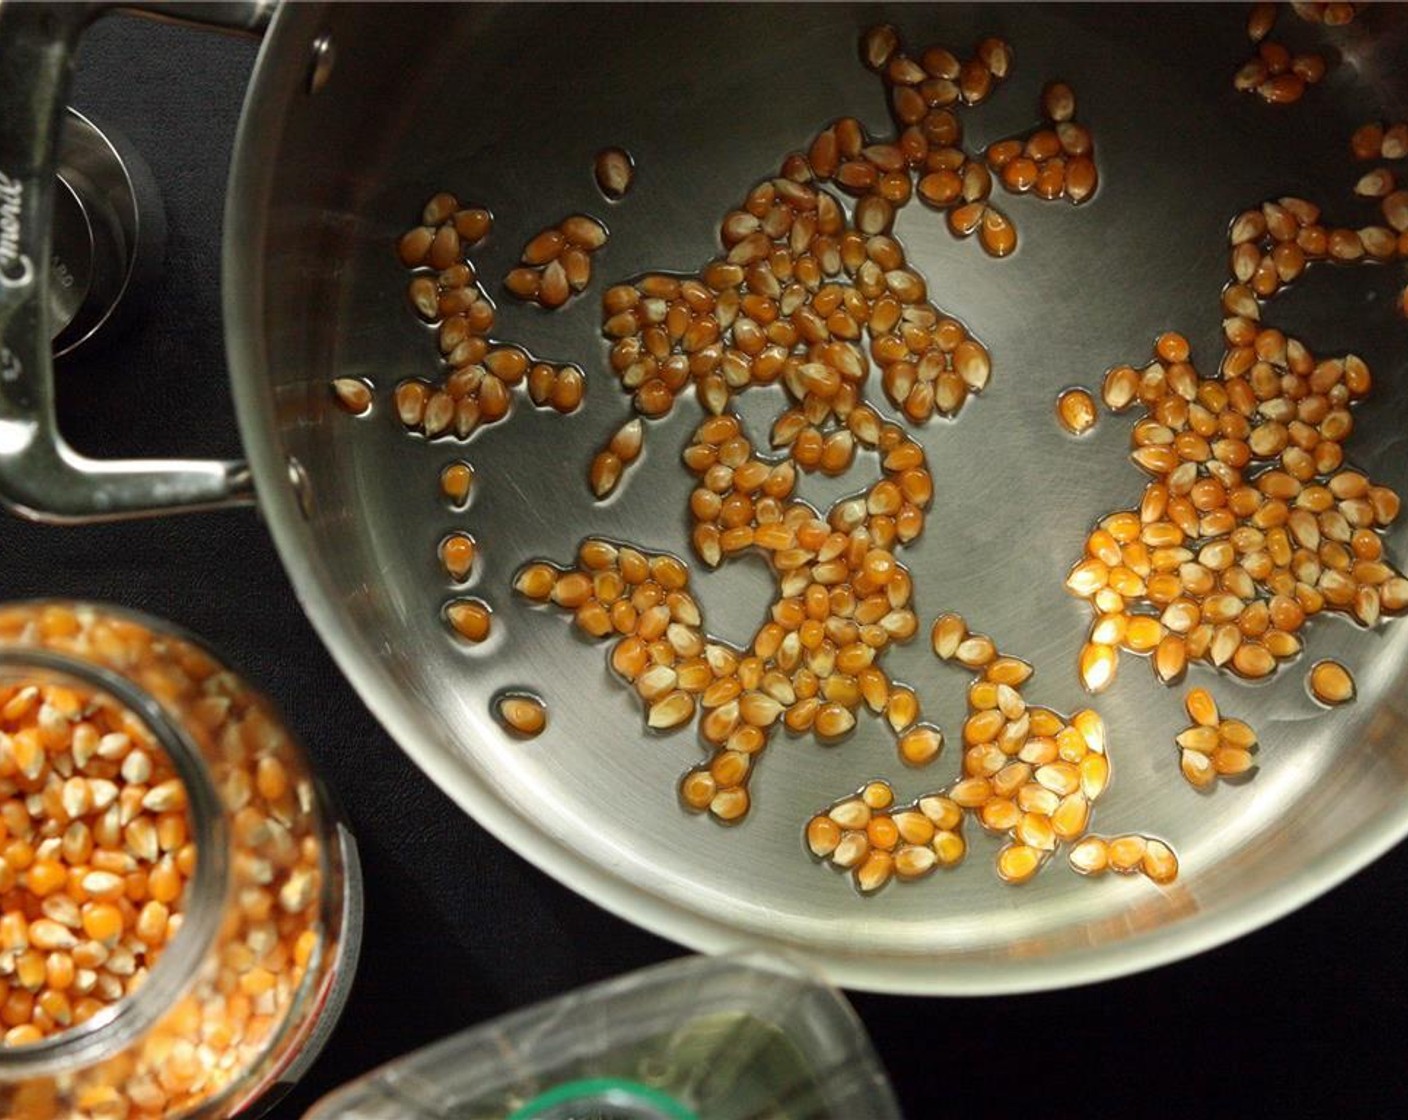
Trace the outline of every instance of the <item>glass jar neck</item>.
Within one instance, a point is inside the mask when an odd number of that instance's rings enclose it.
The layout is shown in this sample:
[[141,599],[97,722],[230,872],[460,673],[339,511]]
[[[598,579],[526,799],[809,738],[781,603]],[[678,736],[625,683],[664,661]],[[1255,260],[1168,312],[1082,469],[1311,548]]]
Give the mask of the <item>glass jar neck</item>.
[[0,648],[0,680],[50,678],[108,695],[139,718],[168,759],[185,788],[190,832],[197,854],[195,870],[184,889],[181,926],[137,989],[75,1026],[34,1043],[15,1047],[0,1047],[0,1082],[50,1075],[89,1064],[121,1050],[151,1030],[190,988],[217,937],[227,905],[230,876],[230,827],[206,757],[187,731],[150,692],[114,669],[46,649],[24,646]]

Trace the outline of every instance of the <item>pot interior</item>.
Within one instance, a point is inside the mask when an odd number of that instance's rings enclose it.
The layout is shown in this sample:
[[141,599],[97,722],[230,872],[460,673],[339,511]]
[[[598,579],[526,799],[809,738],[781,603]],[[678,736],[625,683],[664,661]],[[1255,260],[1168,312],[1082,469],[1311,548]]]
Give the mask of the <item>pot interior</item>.
[[[1218,368],[1229,220],[1265,199],[1298,194],[1325,207],[1327,224],[1369,225],[1376,209],[1350,192],[1363,170],[1347,152],[1355,126],[1405,112],[1403,12],[1375,7],[1333,34],[1283,14],[1278,32],[1294,46],[1321,42],[1338,65],[1297,104],[1278,107],[1233,90],[1230,76],[1251,53],[1240,9],[1148,6],[286,6],[275,21],[247,107],[226,228],[227,320],[240,417],[266,514],[308,612],[366,701],[406,749],[461,805],[547,871],[613,910],[697,948],[759,941],[800,951],[848,986],[948,993],[1038,988],[1114,975],[1203,948],[1272,919],[1360,867],[1404,832],[1408,753],[1403,696],[1408,624],[1390,619],[1372,631],[1324,614],[1307,626],[1301,659],[1255,685],[1198,665],[1179,687],[1161,686],[1142,659],[1125,654],[1117,684],[1091,700],[1074,671],[1091,615],[1061,584],[1097,517],[1136,504],[1146,479],[1127,457],[1132,417],[1107,414],[1079,441],[1057,427],[1052,402],[1067,385],[1097,387],[1111,365],[1145,365],[1161,331],[1185,333],[1204,376]],[[510,592],[513,573],[530,558],[570,562],[584,536],[602,536],[685,557],[710,633],[741,645],[755,632],[773,595],[772,576],[756,557],[708,571],[691,555],[687,501],[694,482],[678,460],[702,414],[691,393],[649,430],[645,455],[610,502],[595,503],[585,484],[586,464],[632,409],[607,364],[599,300],[606,286],[648,271],[693,272],[717,253],[719,219],[831,119],[854,114],[874,136],[893,135],[882,84],[858,60],[860,32],[888,19],[914,51],[938,42],[961,54],[989,33],[1012,43],[1014,70],[987,103],[961,114],[968,151],[1033,127],[1044,82],[1069,81],[1096,144],[1100,189],[1081,207],[997,194],[1021,233],[1013,258],[994,261],[918,203],[900,210],[895,231],[938,304],[991,349],[992,383],[954,419],[907,427],[924,445],[937,489],[924,534],[897,557],[913,571],[920,635],[884,655],[891,675],[914,686],[949,743],[932,766],[906,769],[882,720],[866,715],[839,746],[778,734],[751,781],[752,813],[736,828],[681,811],[677,779],[704,756],[694,730],[647,734],[637,699],[560,611],[534,608]],[[1026,699],[1067,713],[1089,704],[1106,720],[1114,778],[1094,812],[1095,832],[1158,835],[1177,850],[1182,873],[1166,888],[1136,876],[1081,879],[1060,854],[1029,884],[1006,886],[993,871],[999,841],[968,825],[969,856],[960,868],[864,897],[804,851],[801,826],[821,806],[880,776],[904,799],[951,783],[958,771],[968,675],[933,658],[927,626],[947,610],[1036,666]],[[462,443],[405,435],[390,399],[404,377],[439,378],[435,337],[410,311],[394,242],[440,189],[494,212],[494,231],[472,259],[499,311],[495,335],[587,372],[585,405],[565,418],[516,394],[511,417]],[[1378,482],[1408,492],[1408,324],[1393,310],[1404,268],[1317,266],[1266,307],[1265,318],[1323,356],[1359,353],[1375,375],[1346,455]],[[530,235],[576,211],[600,217],[612,231],[587,293],[553,314],[508,298],[500,283]],[[1198,793],[1180,776],[1173,736],[1187,724],[1181,698],[1197,684],[1259,732],[1255,778]],[[480,553],[468,592],[493,605],[494,637],[471,651],[448,634],[440,608],[458,593],[437,563],[436,542],[456,528],[475,535]],[[491,716],[491,697],[524,688],[547,700],[549,728],[534,741],[511,740]],[[1358,702],[1327,713],[1305,691],[1310,663],[1339,658],[1357,678]],[[631,151],[638,175],[625,201],[606,203],[592,180],[593,156],[609,144]],[[804,478],[799,495],[822,506],[873,481],[876,457],[865,453],[842,479]],[[449,510],[436,489],[440,468],[461,457],[477,471],[468,511]],[[354,420],[336,407],[328,381],[363,376],[377,389],[372,416]],[[737,399],[748,432],[763,447],[782,393],[758,389]],[[309,43],[330,35],[336,63],[320,91],[308,92]],[[1408,556],[1402,520],[1385,539],[1390,559]],[[894,416],[872,372],[867,397]]]

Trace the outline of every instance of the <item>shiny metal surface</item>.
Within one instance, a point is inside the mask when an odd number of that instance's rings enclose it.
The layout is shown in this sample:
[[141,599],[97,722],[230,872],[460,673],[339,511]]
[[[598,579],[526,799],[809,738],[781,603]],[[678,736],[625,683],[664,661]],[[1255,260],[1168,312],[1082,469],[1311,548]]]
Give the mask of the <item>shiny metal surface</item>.
[[81,311],[92,283],[94,256],[93,228],[82,200],[60,170],[54,194],[54,226],[50,260],[49,329],[57,350],[62,344],[59,340]]
[[[1226,224],[1239,209],[1285,192],[1310,196],[1346,225],[1370,221],[1345,144],[1352,126],[1406,111],[1404,11],[1381,5],[1331,37],[1342,63],[1297,106],[1277,110],[1230,89],[1230,75],[1249,52],[1240,9],[1213,7],[443,7],[295,6],[276,16],[243,122],[226,225],[227,326],[240,418],[265,513],[308,613],[368,703],[429,775],[516,850],[601,904],[691,946],[783,945],[802,952],[844,985],[915,992],[972,993],[1053,987],[1108,977],[1195,952],[1271,920],[1360,868],[1408,831],[1408,624],[1393,621],[1368,634],[1334,618],[1311,626],[1307,658],[1257,687],[1197,668],[1190,677],[1261,732],[1261,770],[1252,782],[1199,795],[1178,776],[1171,736],[1183,725],[1180,698],[1133,659],[1097,706],[1110,726],[1115,782],[1096,810],[1096,830],[1160,834],[1179,850],[1183,874],[1168,890],[1130,879],[1081,880],[1058,862],[1022,889],[1002,886],[991,868],[997,844],[971,828],[972,853],[960,870],[866,900],[803,852],[799,829],[810,811],[868,778],[887,775],[903,798],[948,783],[958,768],[955,746],[922,773],[901,770],[889,735],[870,718],[839,748],[779,738],[755,774],[753,815],[733,830],[680,811],[674,782],[701,754],[692,732],[650,737],[634,699],[560,615],[528,609],[509,594],[510,573],[528,557],[567,558],[593,532],[688,555],[683,508],[691,483],[676,458],[698,415],[688,406],[650,432],[645,461],[604,509],[588,499],[585,463],[629,408],[604,363],[597,300],[603,284],[649,269],[692,269],[713,254],[719,216],[830,118],[853,112],[877,133],[889,130],[880,84],[856,60],[859,31],[888,17],[915,46],[1002,34],[1014,44],[1016,70],[989,104],[964,116],[969,147],[1030,127],[1043,81],[1070,80],[1098,144],[1102,189],[1081,209],[1003,199],[1023,238],[1013,260],[992,262],[917,205],[903,211],[897,229],[940,306],[964,319],[993,351],[993,383],[958,419],[921,430],[939,490],[924,538],[900,557],[914,570],[920,618],[955,609],[1038,668],[1028,696],[1066,711],[1083,702],[1073,662],[1089,619],[1060,583],[1094,517],[1138,498],[1143,478],[1125,459],[1130,419],[1107,417],[1079,443],[1057,429],[1051,403],[1064,385],[1096,382],[1110,364],[1145,361],[1156,332],[1183,330],[1204,372],[1217,367]],[[434,344],[407,309],[391,242],[437,189],[492,207],[499,223],[475,266],[500,278],[529,234],[579,208],[604,218],[613,230],[588,297],[551,316],[501,301],[500,335],[588,370],[587,407],[566,420],[528,407],[463,446],[407,439],[388,410],[390,389],[401,377],[434,373]],[[1319,268],[1266,312],[1320,353],[1358,351],[1378,383],[1349,448],[1351,460],[1400,492],[1408,487],[1408,327],[1389,310],[1403,273],[1399,267]],[[475,533],[483,554],[472,588],[497,608],[496,638],[474,653],[455,646],[437,617],[448,589],[434,561],[435,541],[455,526]],[[694,578],[713,633],[745,641],[770,599],[762,566],[742,561]],[[937,664],[921,638],[886,659],[954,738],[963,714],[964,676]],[[539,690],[552,709],[548,732],[528,744],[506,739],[489,716],[487,700],[505,686]],[[1307,663],[1340,656],[1359,678],[1359,703],[1327,715],[1303,691]],[[628,147],[639,168],[633,193],[607,206],[592,187],[591,156],[606,143]],[[434,491],[438,468],[463,453],[479,472],[468,513],[448,513]],[[335,409],[325,384],[333,376],[369,376],[378,387],[376,415],[354,421]],[[319,93],[306,91],[309,43],[328,33],[339,63]],[[802,496],[823,501],[864,479],[864,461],[838,488],[804,482]],[[1321,39],[1287,13],[1281,31],[1294,47]],[[743,400],[755,432],[776,403]],[[1408,549],[1401,523],[1388,544],[1400,563]]]
[[[50,317],[52,222],[58,150],[73,53],[86,23],[110,4],[24,5],[0,2],[0,94],[6,109],[0,116],[0,500],[13,512],[39,520],[75,522],[136,516],[246,502],[253,497],[244,463],[196,460],[94,460],[79,454],[61,437],[54,412]],[[226,3],[210,5],[207,18],[217,26],[258,29],[267,15],[267,5],[254,0],[246,4]],[[108,180],[95,172],[88,177],[104,212],[111,203]],[[143,233],[133,226],[133,263],[142,260]],[[116,303],[133,276],[123,273]],[[185,6],[173,5],[173,14],[182,14]]]
[[[165,248],[166,222],[160,195],[143,157],[118,133],[104,129],[71,107],[66,110],[58,147],[58,173],[62,189],[56,191],[54,221],[55,246],[51,259],[51,292],[65,292],[62,321],[52,323],[55,359],[118,328],[139,301],[142,289],[159,272]],[[87,253],[65,251],[59,242],[76,216],[62,204],[66,194],[80,208]]]

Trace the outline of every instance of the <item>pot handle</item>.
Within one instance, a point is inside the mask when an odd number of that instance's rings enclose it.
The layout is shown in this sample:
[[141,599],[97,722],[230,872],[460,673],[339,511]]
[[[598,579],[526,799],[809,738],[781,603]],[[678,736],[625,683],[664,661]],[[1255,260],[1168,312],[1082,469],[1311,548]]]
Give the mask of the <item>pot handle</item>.
[[[115,3],[8,3],[0,0],[0,193],[0,501],[16,513],[40,521],[68,523],[109,520],[251,502],[254,496],[250,473],[243,462],[210,460],[94,460],[81,455],[67,444],[57,429],[48,312],[49,261],[57,144],[69,87],[73,54],[85,26]],[[211,3],[121,4],[132,11],[235,31],[261,33],[272,12],[270,0]]]

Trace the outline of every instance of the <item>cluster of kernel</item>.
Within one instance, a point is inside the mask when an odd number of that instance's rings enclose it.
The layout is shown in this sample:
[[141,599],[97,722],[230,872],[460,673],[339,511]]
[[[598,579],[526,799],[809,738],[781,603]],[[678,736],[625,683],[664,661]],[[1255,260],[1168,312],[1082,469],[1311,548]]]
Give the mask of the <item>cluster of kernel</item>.
[[578,214],[564,219],[558,226],[541,231],[526,244],[521,256],[521,266],[511,270],[505,279],[505,288],[518,299],[535,302],[548,310],[563,306],[573,293],[579,293],[589,284],[591,276],[590,255],[605,245],[608,235],[605,226],[594,218]]
[[729,744],[734,769],[720,768],[720,778],[698,808],[709,808],[720,821],[736,820],[748,811],[746,784],[753,757],[765,744],[765,728],[777,718],[771,694],[765,691],[761,672],[754,677],[734,648],[707,639],[698,606],[688,590],[688,567],[675,557],[590,538],[581,545],[576,569],[561,569],[543,562],[530,563],[518,571],[513,586],[524,597],[573,611],[575,625],[595,639],[615,638],[609,660],[613,669],[636,690],[646,707],[647,726],[663,732],[691,721],[701,703],[707,711],[700,729],[710,743]]
[[1075,109],[1075,95],[1068,85],[1058,82],[1049,84],[1043,94],[1042,105],[1049,127],[1040,127],[1025,137],[1002,140],[989,146],[985,158],[1005,189],[1017,193],[1031,192],[1049,202],[1065,195],[1075,204],[1083,202],[1093,193],[1097,180],[1093,139],[1088,129],[1073,120]]
[[1085,837],[1073,846],[1068,854],[1068,861],[1072,869],[1085,876],[1097,876],[1109,870],[1128,875],[1139,871],[1156,884],[1166,884],[1176,879],[1179,868],[1177,857],[1171,848],[1160,839],[1136,834],[1107,838],[1091,834]]
[[842,800],[811,819],[806,826],[806,843],[813,856],[838,868],[851,871],[856,888],[865,894],[878,890],[893,877],[903,881],[916,881],[939,867],[950,868],[961,862],[967,849],[962,830],[964,810],[944,794],[925,794],[906,806],[895,807],[893,790],[883,779],[868,783],[857,795]]
[[[781,384],[812,425],[834,417],[843,422],[857,403],[874,357],[887,396],[914,423],[958,412],[969,394],[982,391],[991,372],[987,352],[960,323],[927,301],[924,277],[908,266],[901,246],[886,234],[867,235],[848,224],[838,201],[829,193],[782,177],[760,183],[723,223],[724,257],[708,264],[697,279],[651,274],[632,284],[613,287],[604,295],[605,334],[614,340],[609,361],[640,412],[652,418],[669,413],[678,394],[691,384],[707,413],[723,414],[733,394],[755,385]],[[869,358],[860,339],[869,332]]]
[[580,405],[585,379],[579,367],[538,361],[522,346],[495,343],[490,337],[495,321],[495,307],[480,285],[468,252],[488,234],[493,221],[487,209],[461,207],[455,196],[440,192],[425,205],[421,224],[401,236],[396,250],[403,265],[417,272],[407,291],[413,308],[425,322],[435,325],[443,366],[439,382],[411,377],[395,389],[395,408],[404,427],[432,439],[447,435],[466,441],[478,428],[504,420],[511,412],[513,387],[526,382],[533,404],[566,413]]
[[986,830],[1008,838],[997,859],[997,871],[1006,882],[1019,883],[1032,878],[1064,842],[1075,845],[1087,832],[1094,803],[1108,786],[1110,772],[1104,724],[1099,715],[1089,708],[1067,718],[1047,708],[1028,707],[1019,690],[1032,674],[1031,665],[1018,658],[1000,655],[990,637],[970,632],[961,616],[948,613],[937,620],[931,634],[936,655],[980,673],[968,691],[969,715],[963,727],[963,776],[947,789],[927,794],[901,809],[892,809],[893,794],[887,783],[877,780],[812,817],[805,830],[807,844],[814,857],[851,872],[857,889],[870,894],[893,878],[913,882],[937,868],[954,866],[965,854],[962,825],[965,813],[972,813]]
[[1075,96],[1068,84],[1049,83],[1040,101],[1044,124],[1019,137],[1005,139],[990,146],[984,160],[971,157],[961,148],[962,128],[954,110],[983,103],[1012,67],[1012,50],[1004,40],[988,37],[977,44],[973,57],[963,61],[941,45],[930,46],[916,58],[907,55],[893,26],[881,25],[870,29],[862,39],[862,59],[886,81],[890,109],[900,135],[894,142],[869,143],[855,119],[846,118],[825,129],[812,144],[806,163],[818,180],[834,180],[842,189],[859,196],[856,219],[869,218],[879,232],[889,230],[894,208],[909,201],[911,172],[919,177],[915,187],[923,203],[948,212],[947,226],[955,236],[966,237],[976,232],[986,252],[1000,258],[1015,250],[1018,235],[1010,220],[990,202],[993,170],[1006,190],[1052,200],[1063,196],[1078,204],[1093,194],[1097,180],[1091,133],[1074,121]]
[[[1364,261],[1390,261],[1397,256],[1408,257],[1408,240],[1401,245],[1399,233],[1386,226],[1367,226],[1359,229],[1324,227],[1319,207],[1300,198],[1284,198],[1241,213],[1233,222],[1228,236],[1232,247],[1228,265],[1232,278],[1226,297],[1228,315],[1244,315],[1248,300],[1267,299],[1301,276],[1308,265],[1322,261],[1349,263]],[[1408,229],[1408,194],[1401,198],[1385,197],[1383,208],[1386,217]],[[1244,345],[1230,339],[1231,346]]]
[[[1254,91],[1271,104],[1288,104],[1299,100],[1309,85],[1318,84],[1326,75],[1327,63],[1321,54],[1309,52],[1293,55],[1281,44],[1267,39],[1278,18],[1278,4],[1262,1],[1253,5],[1247,19],[1246,30],[1251,41],[1258,46],[1257,54],[1238,70],[1233,80],[1234,88],[1244,92]],[[1343,26],[1353,21],[1359,5],[1348,3],[1295,3],[1292,7],[1303,20],[1328,26]]]
[[[1362,176],[1354,189],[1359,196],[1378,199],[1385,223],[1396,237],[1398,258],[1408,259],[1408,190],[1400,186],[1392,170],[1382,166]],[[1363,161],[1378,159],[1398,161],[1408,158],[1408,122],[1401,121],[1386,126],[1378,122],[1371,122],[1357,129],[1351,139],[1351,149],[1356,159]],[[1387,259],[1387,244],[1383,234],[1376,231],[1372,236],[1374,250],[1370,249],[1369,231],[1361,229],[1360,233],[1366,249],[1380,259]],[[1408,284],[1400,294],[1400,311],[1408,316]]]
[[1252,754],[1257,745],[1257,735],[1249,725],[1241,720],[1222,717],[1212,696],[1204,689],[1197,688],[1190,691],[1185,700],[1185,708],[1193,724],[1175,738],[1180,751],[1180,769],[1185,778],[1196,788],[1210,787],[1219,777],[1229,777],[1247,773],[1255,763]]
[[[814,426],[831,415],[844,420],[875,360],[888,398],[914,423],[958,413],[968,395],[982,391],[991,373],[988,355],[962,324],[927,301],[927,286],[890,234],[896,210],[916,193],[926,204],[948,211],[950,228],[962,237],[977,231],[988,252],[1005,257],[1017,244],[1012,223],[988,202],[995,170],[1004,189],[1081,202],[1095,190],[1096,174],[1090,133],[1074,121],[1074,93],[1061,82],[1048,86],[1041,103],[1049,126],[992,145],[984,158],[971,158],[960,148],[961,128],[950,106],[979,104],[1011,66],[1011,49],[999,39],[984,40],[968,63],[935,46],[915,61],[902,52],[894,29],[884,25],[867,32],[862,45],[866,63],[885,75],[900,133],[892,141],[874,141],[855,118],[842,118],[822,131],[807,150],[787,156],[778,176],[759,183],[720,226],[725,253],[692,277],[655,274],[610,289],[603,299],[603,332],[612,342],[610,363],[643,416],[662,417],[691,383],[707,412],[723,414],[732,395],[754,384],[782,383]],[[850,220],[823,181],[856,198]],[[868,332],[869,356],[861,342]]]
[[[866,406],[858,406],[848,415],[848,426],[825,437],[809,426],[789,442],[790,458],[771,462],[757,458],[734,416],[707,417],[683,454],[687,466],[701,481],[690,497],[693,549],[710,567],[751,547],[765,555],[779,587],[767,621],[750,644],[763,676],[775,671],[773,694],[783,707],[776,713],[791,731],[817,729],[824,738],[850,730],[862,700],[876,713],[884,712],[897,733],[907,730],[919,713],[910,690],[895,688],[875,661],[892,640],[907,640],[918,628],[911,606],[912,580],[894,552],[920,534],[933,489],[921,446]],[[879,452],[883,476],[861,494],[834,504],[824,519],[807,503],[791,500],[798,467],[844,470],[857,444]],[[774,428],[774,442],[785,442]]]
[[1350,614],[1366,627],[1408,608],[1408,580],[1385,560],[1383,532],[1399,513],[1399,495],[1344,464],[1343,444],[1354,427],[1349,405],[1370,391],[1370,370],[1357,356],[1317,360],[1303,343],[1260,324],[1260,306],[1251,288],[1233,283],[1224,294],[1226,349],[1218,377],[1201,377],[1190,363],[1187,341],[1168,333],[1157,342],[1156,359],[1141,371],[1119,366],[1106,375],[1104,401],[1116,411],[1138,401],[1145,413],[1133,428],[1131,459],[1151,476],[1138,508],[1107,515],[1086,540],[1086,557],[1073,567],[1066,586],[1092,602],[1097,618],[1079,660],[1085,687],[1098,692],[1114,680],[1119,647],[1153,655],[1154,672],[1167,683],[1181,678],[1189,661],[1203,660],[1253,679],[1267,676],[1303,648],[1298,632],[1308,618],[1326,609]]
[[1029,662],[999,654],[989,636],[970,633],[964,620],[954,613],[936,619],[932,632],[933,650],[940,659],[955,662],[980,674],[968,689],[969,714],[963,726],[963,776],[947,793],[958,806],[973,811],[984,829],[1010,838],[998,857],[998,872],[1009,882],[1030,879],[1062,842],[1074,842],[1087,830],[1093,805],[1109,784],[1110,771],[1103,720],[1094,710],[1084,709],[1067,718],[1048,708],[1027,705],[1020,690],[1033,673]]
[[1288,104],[1298,101],[1305,93],[1307,86],[1317,84],[1325,77],[1327,66],[1322,54],[1309,52],[1292,55],[1282,44],[1268,40],[1260,42],[1252,30],[1253,41],[1258,42],[1257,53],[1239,68],[1233,78],[1233,87],[1241,92],[1255,92],[1265,101],[1272,104]]
[[[577,623],[596,637],[620,635],[611,663],[649,703],[648,722],[659,729],[677,726],[695,716],[694,695],[704,710],[700,733],[714,753],[681,780],[683,803],[731,821],[747,812],[747,779],[776,725],[832,740],[851,731],[860,704],[885,715],[897,734],[911,730],[919,714],[913,691],[893,684],[875,661],[892,640],[907,640],[917,630],[909,572],[895,560],[895,550],[919,534],[933,490],[921,446],[863,405],[852,411],[845,437],[880,452],[884,476],[859,496],[835,503],[825,520],[807,503],[792,499],[798,457],[770,463],[757,458],[734,415],[707,417],[683,457],[702,483],[691,496],[694,548],[709,566],[754,547],[767,558],[778,582],[778,596],[746,652],[705,640],[694,601],[686,594],[687,571],[678,560],[591,541],[582,547],[582,570],[563,572],[545,564],[528,565],[514,583],[521,594],[577,611]],[[901,740],[901,757],[915,765],[937,754],[938,741],[913,735]],[[605,578],[592,565],[607,565]]]
[[[892,550],[917,538],[934,491],[921,444],[863,404],[848,413],[846,425],[824,434],[796,410],[787,411],[773,424],[773,446],[787,449],[787,458],[760,459],[734,415],[705,418],[682,457],[700,483],[690,496],[693,546],[708,566],[716,568],[722,559],[754,546],[765,552],[778,576],[783,600],[804,594],[809,585],[836,587],[852,575],[842,554],[859,553],[875,587],[867,586],[862,595],[882,590],[897,570]],[[834,505],[825,521],[808,504],[789,501],[796,484],[798,468],[840,475],[851,465],[857,447],[878,451],[883,476],[861,494]]]

